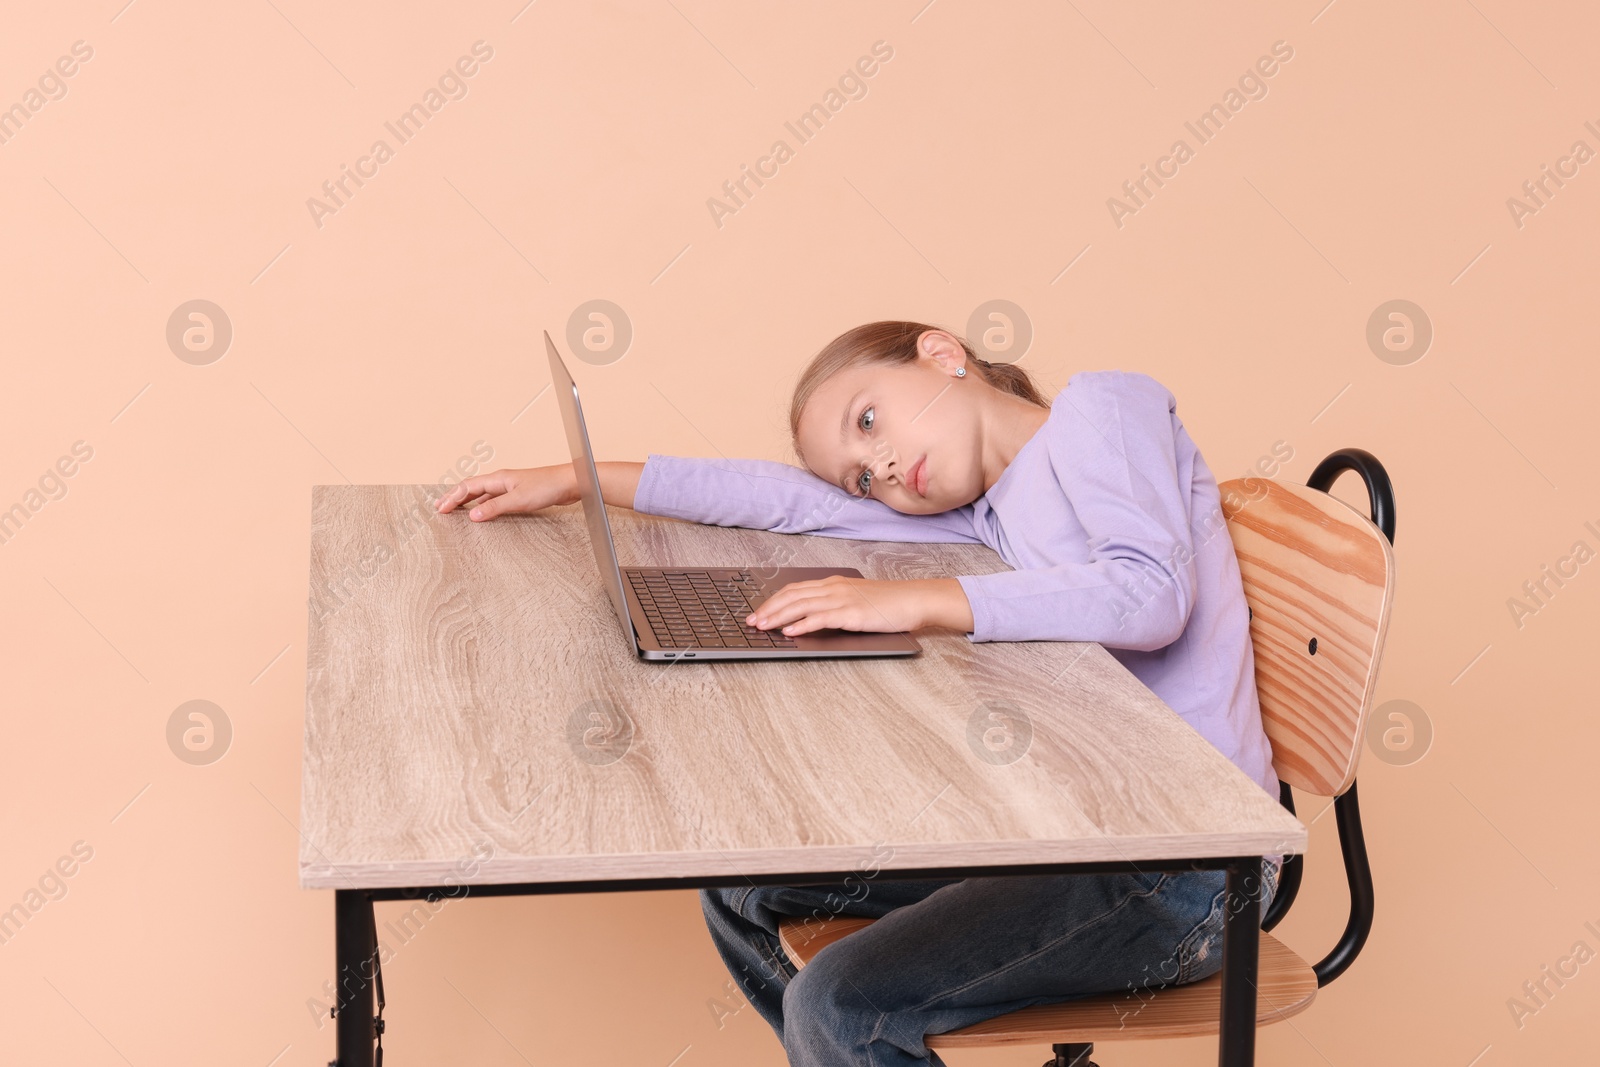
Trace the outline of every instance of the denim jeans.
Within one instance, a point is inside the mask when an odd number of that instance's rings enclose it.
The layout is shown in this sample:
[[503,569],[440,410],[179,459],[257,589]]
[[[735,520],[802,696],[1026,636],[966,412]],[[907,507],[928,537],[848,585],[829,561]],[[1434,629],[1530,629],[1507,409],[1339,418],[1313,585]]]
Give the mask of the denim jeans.
[[[1103,993],[1124,993],[1119,1019],[1136,1016],[1152,990],[1205,978],[1221,968],[1226,872],[1218,871],[995,877],[926,881],[856,880],[834,885],[725,888],[701,891],[701,903],[715,946],[741,990],[782,1041],[791,1067],[943,1065],[924,1039],[1028,1006]],[[797,974],[776,935],[782,917],[829,918],[839,914],[881,920],[823,949]],[[1259,913],[1264,914],[1277,889],[1278,866],[1264,860]]]

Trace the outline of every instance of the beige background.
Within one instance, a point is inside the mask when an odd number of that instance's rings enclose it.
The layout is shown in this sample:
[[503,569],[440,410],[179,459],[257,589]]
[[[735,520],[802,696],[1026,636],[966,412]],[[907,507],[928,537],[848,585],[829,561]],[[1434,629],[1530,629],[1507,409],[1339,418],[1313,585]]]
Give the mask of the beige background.
[[[1378,699],[1414,701],[1433,741],[1370,751],[1360,778],[1378,894],[1373,938],[1360,960],[1307,1014],[1262,1033],[1263,1063],[1569,1064],[1592,1052],[1600,965],[1589,963],[1519,1025],[1507,1003],[1581,942],[1600,950],[1592,772],[1599,736],[1586,683],[1598,606],[1590,563],[1518,627],[1506,602],[1582,542],[1600,549],[1600,496],[1593,468],[1594,272],[1600,163],[1588,163],[1519,228],[1506,202],[1600,125],[1591,6],[1461,2],[1191,5],[834,3],[808,8],[671,0],[403,5],[112,1],[12,6],[0,42],[0,107],[19,102],[78,40],[94,54],[0,146],[5,387],[0,393],[0,504],[26,516],[0,548],[5,670],[0,908],[55,892],[0,949],[0,1059],[7,1063],[315,1065],[331,1058],[333,1034],[306,1007],[332,975],[332,897],[295,886],[310,484],[434,481],[483,441],[496,468],[564,458],[537,341],[593,298],[622,306],[635,334],[622,359],[578,369],[603,455],[720,454],[790,459],[782,413],[794,375],[827,338],[875,317],[921,318],[961,331],[983,301],[1014,301],[1035,331],[1023,362],[1053,394],[1077,369],[1138,368],[1166,383],[1219,480],[1240,474],[1284,441],[1294,481],[1341,445],[1372,450],[1397,484],[1399,592]],[[455,902],[428,923],[387,968],[393,1063],[775,1064],[782,1056],[760,1018],[729,994],[691,893]],[[320,228],[306,205],[480,39],[494,56]],[[1332,817],[1314,822],[1307,887],[1280,936],[1313,959],[1336,939],[1346,906]],[[207,366],[180,361],[165,339],[168,316],[192,299],[215,301],[233,324],[231,348]],[[222,760],[192,766],[168,749],[167,719],[194,698],[221,706],[234,733]],[[1436,334],[1423,358],[1396,366],[1367,346],[1368,317],[1394,298],[1419,304]],[[784,129],[880,39],[894,54],[809,144]],[[1184,130],[1280,40],[1294,53],[1209,144]],[[1119,229],[1105,202],[1182,136],[1195,155]],[[705,202],[783,138],[794,156],[720,229]],[[1199,1040],[1103,1048],[1109,1064],[1214,1063],[1214,1044]],[[1029,1050],[951,1057],[974,1066],[1038,1062]],[[80,440],[93,454],[58,483],[45,475]],[[93,855],[58,884],[46,874],[78,842]]]

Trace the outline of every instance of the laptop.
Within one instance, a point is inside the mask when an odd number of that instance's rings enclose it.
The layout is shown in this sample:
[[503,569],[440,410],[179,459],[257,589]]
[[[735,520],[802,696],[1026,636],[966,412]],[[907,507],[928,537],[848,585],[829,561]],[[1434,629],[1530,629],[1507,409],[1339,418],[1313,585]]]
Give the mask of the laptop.
[[907,632],[874,633],[827,629],[790,637],[777,628],[763,631],[744,623],[746,617],[772,594],[787,584],[835,575],[864,578],[855,568],[749,566],[745,567],[619,567],[577,388],[547,330],[544,339],[577,478],[588,534],[601,578],[622,628],[640,658],[651,661],[776,659],[915,656],[922,646]]

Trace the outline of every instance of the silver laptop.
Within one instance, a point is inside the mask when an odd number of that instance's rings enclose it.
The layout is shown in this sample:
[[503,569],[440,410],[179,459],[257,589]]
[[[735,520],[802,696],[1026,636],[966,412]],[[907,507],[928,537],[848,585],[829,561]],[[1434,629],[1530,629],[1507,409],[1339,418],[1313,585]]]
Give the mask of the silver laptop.
[[744,624],[745,617],[775,591],[790,583],[836,575],[864,577],[857,569],[816,567],[619,567],[577,389],[547,330],[543,335],[576,473],[583,511],[600,576],[627,637],[645,660],[723,660],[908,656],[919,654],[921,645],[908,632],[874,633],[826,629],[789,638],[779,628],[763,631]]

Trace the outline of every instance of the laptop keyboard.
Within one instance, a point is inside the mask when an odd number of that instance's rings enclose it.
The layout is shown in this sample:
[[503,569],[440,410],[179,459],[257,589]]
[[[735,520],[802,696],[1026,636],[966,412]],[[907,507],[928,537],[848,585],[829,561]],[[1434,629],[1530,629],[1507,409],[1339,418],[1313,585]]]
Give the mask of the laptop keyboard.
[[645,572],[629,569],[625,573],[660,644],[668,648],[795,648],[795,641],[778,630],[764,631],[745,624],[744,620],[761,601],[760,586],[747,571],[719,579],[702,570],[666,570]]

